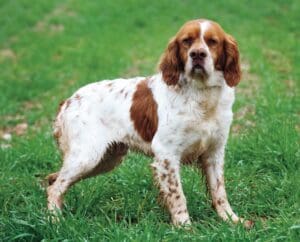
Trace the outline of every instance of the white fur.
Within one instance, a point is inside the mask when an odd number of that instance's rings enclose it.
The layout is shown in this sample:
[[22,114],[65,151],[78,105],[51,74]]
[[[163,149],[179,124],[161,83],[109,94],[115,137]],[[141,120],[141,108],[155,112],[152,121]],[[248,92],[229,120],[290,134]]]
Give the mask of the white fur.
[[[207,51],[208,55],[206,59],[205,66],[205,68],[207,72],[209,75],[210,76],[212,75],[215,69],[214,67],[212,55],[211,54],[209,48],[204,39],[205,34],[207,30],[208,30],[210,26],[210,22],[208,21],[203,21],[205,22],[200,22],[200,37],[202,45],[201,47],[205,49]],[[211,83],[210,81],[210,85],[215,85],[219,82]]]

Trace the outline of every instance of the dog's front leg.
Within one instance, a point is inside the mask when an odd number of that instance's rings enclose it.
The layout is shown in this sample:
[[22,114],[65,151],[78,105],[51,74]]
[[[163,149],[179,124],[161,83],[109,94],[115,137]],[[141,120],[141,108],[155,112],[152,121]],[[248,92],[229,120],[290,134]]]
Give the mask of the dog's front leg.
[[187,210],[186,199],[183,192],[181,183],[180,178],[180,164],[179,160],[175,159],[171,159],[169,158],[163,159],[156,157],[155,161],[152,164],[155,182],[156,182],[160,190],[160,196],[164,204],[170,212],[173,224],[177,226],[190,224],[190,220],[189,215]]
[[246,228],[252,227],[253,223],[252,221],[242,219],[237,216],[233,211],[228,201],[226,192],[225,188],[224,175],[224,146],[210,151],[203,155],[202,159],[202,163],[204,171],[206,175],[207,183],[212,199],[212,203],[217,213],[222,219],[226,221],[230,220],[235,223],[242,222]]
[[224,147],[218,147],[204,154],[202,158],[202,165],[206,176],[208,188],[212,198],[212,204],[219,216],[224,220],[231,220],[236,224],[239,220],[238,216],[233,212],[231,207],[228,201],[226,192],[225,188],[224,177]]

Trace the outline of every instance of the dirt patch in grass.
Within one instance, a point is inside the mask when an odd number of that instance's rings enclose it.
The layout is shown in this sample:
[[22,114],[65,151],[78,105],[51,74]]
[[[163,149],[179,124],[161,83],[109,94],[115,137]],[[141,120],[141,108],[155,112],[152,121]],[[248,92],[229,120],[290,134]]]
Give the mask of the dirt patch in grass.
[[5,48],[7,49],[1,49],[0,52],[0,62],[7,60],[10,60],[15,62],[17,60],[17,56],[15,52],[11,49],[9,48]]
[[259,88],[259,77],[250,71],[251,67],[249,62],[248,61],[243,59],[241,63],[242,77],[242,79],[240,83],[236,89],[236,95],[239,96],[244,96],[247,98],[252,98],[257,92]]
[[[8,115],[3,115],[1,116],[1,120],[5,124],[1,127],[0,125],[0,140],[7,142],[11,142],[10,141],[14,135],[17,136],[21,136],[26,134],[29,127],[28,123],[27,123],[25,114],[17,113],[18,114]],[[30,101],[26,101],[21,104],[22,110],[22,112],[27,113],[31,112],[34,110],[41,110],[42,108],[42,104],[38,102]],[[0,146],[3,148],[3,145]],[[32,127],[35,129],[34,127],[35,125]]]
[[1,148],[7,148],[11,147],[10,143],[9,143],[12,139],[12,135],[19,136],[25,135],[28,129],[28,124],[25,122],[21,122],[23,123],[18,123],[17,125],[9,127],[1,128],[0,131],[0,137],[2,141],[4,141],[5,142],[1,144]]
[[276,70],[277,71],[283,73],[291,73],[293,68],[292,69],[292,64],[289,58],[281,52],[273,49],[265,49],[267,48],[263,49],[263,53],[267,60],[273,65]]
[[294,89],[296,87],[295,82],[295,81],[291,79],[288,79],[284,80],[284,82],[287,88],[290,89]]
[[[142,76],[142,67],[150,66],[150,62],[151,62],[148,57],[148,60],[147,57],[141,57],[133,56],[131,59],[133,60],[130,62],[130,66],[126,69],[122,75],[127,78],[131,78],[137,76]],[[150,75],[154,74],[156,72],[153,71]]]
[[52,24],[50,23],[53,18],[61,16],[75,17],[77,15],[74,11],[70,10],[66,3],[65,3],[58,6],[52,11],[46,15],[45,15],[43,19],[39,20],[34,27],[33,30],[37,32],[41,32],[58,33],[62,32],[66,29],[65,28],[63,24]]
[[21,114],[15,114],[13,115],[5,115],[1,116],[1,120],[5,122],[3,123],[17,123],[21,122],[25,120],[25,116]]
[[143,62],[139,59],[134,59],[132,62],[130,67],[126,69],[124,73],[124,77],[129,78],[136,76],[138,76],[140,72],[140,66],[142,63]]
[[28,111],[35,109],[42,109],[42,104],[40,102],[30,101],[24,101],[22,105],[25,110]]
[[298,86],[296,85],[296,81],[293,79],[286,79],[284,80],[283,81],[283,82],[286,88],[286,93],[287,95],[293,97],[291,96],[296,96],[296,98],[299,92]]
[[39,32],[50,31],[52,33],[54,33],[63,32],[65,28],[64,29],[64,25],[60,24],[49,24],[45,22],[41,22],[43,21],[39,22],[38,22],[35,27],[35,31]]
[[255,115],[255,107],[252,105],[248,105],[239,109],[234,115],[234,119],[235,123],[233,124],[231,129],[234,136],[235,135],[236,135],[240,133],[240,132],[244,132],[245,130],[249,130],[250,128],[254,128],[256,125],[253,119]]

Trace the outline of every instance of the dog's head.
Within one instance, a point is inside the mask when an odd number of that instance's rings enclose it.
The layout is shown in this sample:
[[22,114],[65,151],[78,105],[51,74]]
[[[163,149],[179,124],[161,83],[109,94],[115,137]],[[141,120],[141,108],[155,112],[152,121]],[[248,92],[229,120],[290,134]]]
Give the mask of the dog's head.
[[162,73],[164,81],[169,85],[174,85],[178,84],[179,80],[184,77],[198,81],[208,85],[214,84],[218,85],[218,83],[208,83],[222,81],[212,77],[218,73],[222,74],[220,80],[224,78],[227,84],[231,87],[235,86],[239,83],[241,76],[238,47],[234,38],[224,32],[220,25],[212,21],[206,20],[193,20],[184,24],[175,36],[170,41],[163,55],[162,55],[159,67]]

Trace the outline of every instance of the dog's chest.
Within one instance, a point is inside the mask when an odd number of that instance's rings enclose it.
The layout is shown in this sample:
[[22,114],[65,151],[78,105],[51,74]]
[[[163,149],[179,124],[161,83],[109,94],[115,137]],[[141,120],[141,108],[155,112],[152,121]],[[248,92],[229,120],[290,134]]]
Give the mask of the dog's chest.
[[219,99],[219,93],[213,93],[200,96],[197,100],[189,99],[181,104],[177,113],[177,122],[178,126],[182,126],[186,134],[193,135],[198,135],[205,136],[213,131],[218,128],[220,120],[224,110],[220,110],[220,105],[223,101]]
[[184,130],[184,136],[181,138],[184,138],[185,142],[183,146],[182,156],[181,158],[182,162],[186,163],[190,163],[193,161],[197,160],[199,156],[200,156],[214,144],[218,142],[222,135],[222,130],[220,121],[218,115],[215,113],[209,113],[203,115],[198,121],[188,122]]
[[216,119],[199,119],[197,123],[196,121],[188,123],[184,129],[184,140],[186,140],[186,144],[187,144],[186,148],[189,152],[193,152],[195,150],[205,150],[213,143],[217,140],[220,135],[220,124],[218,120]]
[[182,147],[182,162],[189,163],[195,160],[210,147],[225,137],[231,121],[231,115],[227,115],[231,113],[231,107],[222,106],[222,100],[213,97],[209,99],[205,97],[197,101],[192,101],[182,106],[181,111],[176,118],[176,125],[177,134],[180,135],[179,139],[184,141]]

